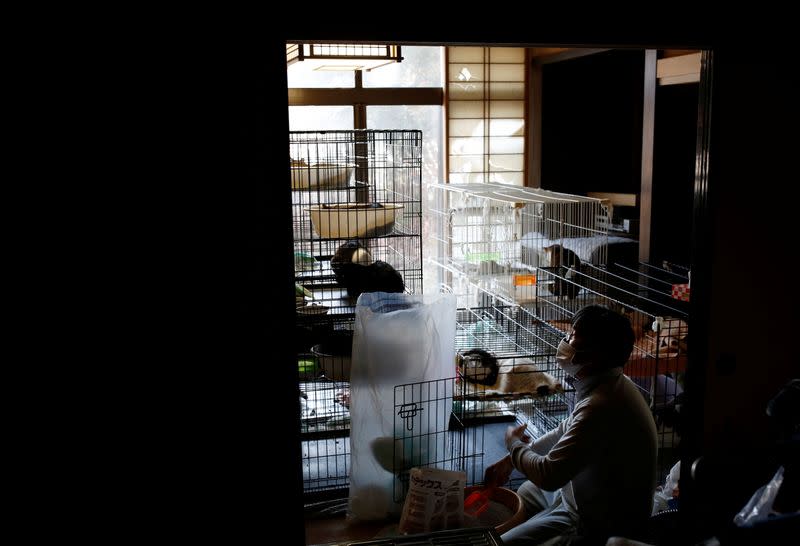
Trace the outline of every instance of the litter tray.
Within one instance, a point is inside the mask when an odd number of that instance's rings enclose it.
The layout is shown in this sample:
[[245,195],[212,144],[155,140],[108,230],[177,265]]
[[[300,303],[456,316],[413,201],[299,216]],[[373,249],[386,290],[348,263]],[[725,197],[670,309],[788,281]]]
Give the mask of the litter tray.
[[291,166],[292,190],[306,190],[322,188],[331,189],[337,189],[346,188],[350,182],[355,168],[355,164],[318,163],[309,165],[296,163]]
[[345,238],[388,235],[392,232],[397,212],[404,207],[400,204],[365,203],[367,204],[330,204],[314,205],[308,208],[313,228],[316,234],[324,238]]

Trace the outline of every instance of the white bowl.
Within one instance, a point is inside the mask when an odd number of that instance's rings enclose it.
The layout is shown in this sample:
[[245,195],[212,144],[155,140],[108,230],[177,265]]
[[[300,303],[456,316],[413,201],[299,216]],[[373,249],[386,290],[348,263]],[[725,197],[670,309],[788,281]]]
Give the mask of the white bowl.
[[349,184],[355,168],[355,164],[317,163],[316,164],[304,165],[293,164],[291,167],[291,181],[293,190],[304,190],[320,188],[346,188]]
[[404,207],[400,204],[385,204],[368,203],[364,204],[331,204],[315,205],[308,208],[314,230],[322,238],[349,238],[353,237],[386,235],[392,232],[394,226],[396,213]]

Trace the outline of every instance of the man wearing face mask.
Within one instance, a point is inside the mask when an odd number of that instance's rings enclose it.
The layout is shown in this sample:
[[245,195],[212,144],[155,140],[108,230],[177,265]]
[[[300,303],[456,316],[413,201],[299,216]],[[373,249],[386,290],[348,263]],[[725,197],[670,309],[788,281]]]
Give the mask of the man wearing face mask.
[[635,335],[627,318],[605,307],[592,305],[579,310],[572,319],[572,331],[559,344],[556,360],[565,373],[575,378],[576,403],[572,412],[558,427],[532,442],[525,434],[525,425],[508,428],[504,439],[510,454],[486,469],[485,478],[486,487],[499,486],[507,482],[513,469],[517,469],[529,479],[518,489],[530,519],[502,535],[503,542],[508,545],[537,544],[556,536],[579,535],[601,544],[610,536],[636,537],[640,535],[650,515],[656,480],[657,435],[654,421],[645,399],[630,379],[621,372],[632,350]]

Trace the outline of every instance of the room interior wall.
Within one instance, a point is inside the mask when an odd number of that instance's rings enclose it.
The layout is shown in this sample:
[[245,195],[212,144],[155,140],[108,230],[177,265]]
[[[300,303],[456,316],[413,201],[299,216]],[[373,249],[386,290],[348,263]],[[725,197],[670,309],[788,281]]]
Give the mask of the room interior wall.
[[694,218],[692,261],[697,273],[692,279],[690,366],[687,376],[687,413],[683,461],[697,468],[683,468],[681,494],[686,496],[686,522],[717,531],[731,529],[733,516],[760,485],[766,483],[776,469],[775,428],[766,414],[767,402],[793,377],[798,377],[798,359],[794,333],[798,327],[796,273],[784,265],[786,253],[797,246],[794,220],[796,205],[781,188],[796,170],[794,142],[783,135],[797,122],[797,106],[788,81],[788,59],[777,52],[767,57],[754,50],[723,45],[714,51],[707,212]]
[[691,258],[692,206],[694,178],[699,86],[696,82],[676,85],[660,86],[656,87],[653,165],[653,177],[650,244],[650,263],[659,264],[664,260],[688,266]]
[[542,66],[542,187],[549,190],[583,194],[589,191],[602,192],[639,193],[641,181],[641,157],[644,50],[612,50]]

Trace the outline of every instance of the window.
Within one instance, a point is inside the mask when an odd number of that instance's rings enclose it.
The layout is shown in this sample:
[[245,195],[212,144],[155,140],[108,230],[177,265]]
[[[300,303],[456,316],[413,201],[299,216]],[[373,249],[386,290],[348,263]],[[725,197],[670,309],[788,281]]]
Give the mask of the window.
[[308,63],[298,62],[291,65],[287,68],[288,88],[353,88],[355,79],[353,71],[346,72],[332,71],[317,71]]
[[448,112],[448,138],[449,182],[492,182],[525,186],[525,160],[526,68],[524,48],[499,47],[448,47],[447,86]]
[[438,252],[436,239],[431,236],[433,216],[428,212],[434,196],[428,189],[430,184],[440,182],[443,178],[442,166],[443,118],[442,106],[428,105],[402,106],[367,106],[367,128],[376,129],[410,128],[423,130],[422,147],[422,220],[423,293],[437,293],[439,290],[437,277],[438,269],[429,265],[427,258],[435,256]]
[[289,106],[289,126],[291,131],[320,130],[346,130],[353,129],[353,108],[350,106]]
[[288,66],[289,106],[290,130],[324,130],[368,128],[373,129],[420,129],[423,133],[422,194],[423,210],[422,243],[423,271],[423,293],[438,293],[437,276],[429,267],[426,258],[435,255],[429,224],[431,216],[425,212],[433,195],[427,189],[429,184],[442,182],[444,178],[443,157],[444,128],[443,117],[444,48],[427,46],[402,46],[403,62],[386,65],[369,72],[321,72],[303,68],[303,61]]
[[403,59],[400,63],[391,64],[363,74],[363,87],[435,87],[439,88],[443,87],[442,48],[438,47],[427,47],[403,46],[401,50]]

